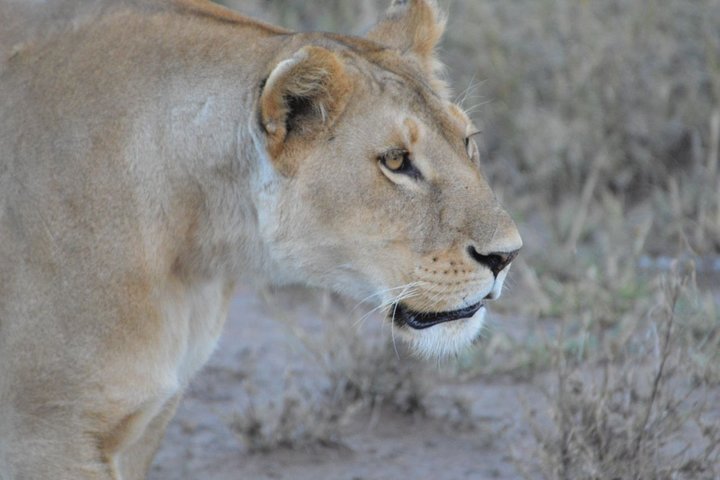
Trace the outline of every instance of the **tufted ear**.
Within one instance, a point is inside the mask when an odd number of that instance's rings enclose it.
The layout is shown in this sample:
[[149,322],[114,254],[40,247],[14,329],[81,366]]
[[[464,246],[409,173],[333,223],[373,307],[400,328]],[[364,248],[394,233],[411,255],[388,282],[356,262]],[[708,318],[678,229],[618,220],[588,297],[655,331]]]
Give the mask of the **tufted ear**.
[[261,123],[267,135],[267,149],[278,169],[285,174],[293,173],[295,167],[292,153],[320,133],[331,127],[340,114],[344,109],[352,89],[352,84],[342,61],[337,54],[321,47],[313,46],[305,46],[291,57],[277,64],[267,79],[263,87],[259,103],[259,114]]
[[416,56],[428,74],[432,74],[441,69],[441,65],[434,55],[434,50],[441,38],[445,28],[446,18],[441,13],[437,4],[434,0],[393,0],[381,21],[368,33],[368,38],[388,46]]

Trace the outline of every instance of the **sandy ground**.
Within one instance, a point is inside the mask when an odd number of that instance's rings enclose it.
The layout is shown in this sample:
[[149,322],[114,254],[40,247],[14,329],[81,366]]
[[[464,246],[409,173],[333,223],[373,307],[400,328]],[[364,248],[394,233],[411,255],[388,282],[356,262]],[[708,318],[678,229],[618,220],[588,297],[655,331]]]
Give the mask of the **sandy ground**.
[[[168,431],[149,476],[151,480],[204,479],[224,480],[247,479],[344,479],[351,480],[416,479],[519,479],[512,452],[529,451],[531,441],[522,403],[538,405],[540,395],[530,386],[505,379],[432,384],[429,401],[441,411],[460,395],[469,402],[471,422],[457,422],[436,418],[402,414],[388,410],[358,413],[342,430],[340,446],[302,446],[291,449],[277,449],[267,453],[252,453],[231,427],[232,419],[247,411],[251,396],[255,410],[266,407],[270,410],[281,401],[289,378],[306,386],[307,402],[312,402],[313,389],[322,387],[322,375],[297,337],[284,325],[273,318],[275,309],[249,289],[240,289],[235,297],[220,345],[207,366],[192,383]],[[311,330],[313,313],[311,306],[290,312]],[[500,318],[496,328],[523,328],[522,321]],[[401,357],[395,361],[417,361]]]

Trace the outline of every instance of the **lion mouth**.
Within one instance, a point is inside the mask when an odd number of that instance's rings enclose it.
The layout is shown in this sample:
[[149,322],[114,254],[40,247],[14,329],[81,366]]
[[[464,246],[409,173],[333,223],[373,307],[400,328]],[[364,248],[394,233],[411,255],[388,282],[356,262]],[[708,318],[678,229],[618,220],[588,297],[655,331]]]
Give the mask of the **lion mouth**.
[[389,312],[389,315],[398,326],[404,324],[414,329],[419,330],[428,328],[438,324],[472,317],[478,311],[485,306],[482,301],[475,304],[457,310],[441,312],[417,312],[400,303],[396,304]]

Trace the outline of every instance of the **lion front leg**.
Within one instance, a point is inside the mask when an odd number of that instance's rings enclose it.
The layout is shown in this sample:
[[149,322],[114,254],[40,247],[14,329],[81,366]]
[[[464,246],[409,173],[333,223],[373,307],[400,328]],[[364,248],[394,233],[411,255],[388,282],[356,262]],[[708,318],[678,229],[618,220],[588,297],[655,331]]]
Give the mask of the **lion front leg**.
[[110,456],[106,455],[95,436],[73,426],[66,420],[61,421],[54,415],[29,419],[23,419],[16,416],[13,420],[14,429],[5,432],[0,444],[5,442],[3,456],[0,460],[0,480],[123,480],[117,471]]
[[141,480],[145,479],[154,457],[164,436],[167,426],[173,417],[182,396],[178,394],[166,402],[159,414],[156,415],[146,428],[140,439],[128,447],[125,451],[120,454],[120,469],[123,480]]
[[[139,402],[131,400],[144,396],[152,385],[149,379],[143,389],[136,383],[107,382],[109,384],[81,383],[67,376],[51,375],[35,369],[36,376],[23,375],[25,382],[15,382],[16,388],[12,390],[0,388],[0,480],[133,480],[142,479],[164,430],[174,411],[180,397],[179,393],[152,396],[147,400]],[[126,397],[118,400],[117,391],[125,391]]]
[[178,394],[168,401],[160,410],[144,408],[123,416],[119,422],[111,419],[117,418],[117,412],[82,411],[75,405],[48,405],[30,415],[19,409],[0,409],[7,422],[0,443],[0,480],[142,480],[171,417],[180,398]]

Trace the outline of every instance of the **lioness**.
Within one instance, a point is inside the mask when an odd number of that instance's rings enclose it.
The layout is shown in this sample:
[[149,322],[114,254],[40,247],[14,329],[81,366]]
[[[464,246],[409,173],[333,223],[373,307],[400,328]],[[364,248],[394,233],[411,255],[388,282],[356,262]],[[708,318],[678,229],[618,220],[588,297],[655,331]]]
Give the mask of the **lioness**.
[[365,39],[324,33],[295,33],[254,21],[202,0],[125,0],[54,1],[0,0],[0,259],[0,479],[142,479],[186,384],[209,357],[219,337],[236,280],[275,284],[301,283],[326,288],[385,306],[390,320],[421,354],[440,356],[457,351],[476,340],[484,319],[483,301],[499,297],[509,265],[522,243],[517,230],[481,175],[472,122],[449,98],[433,52],[444,27],[437,8],[430,0],[396,0]]

